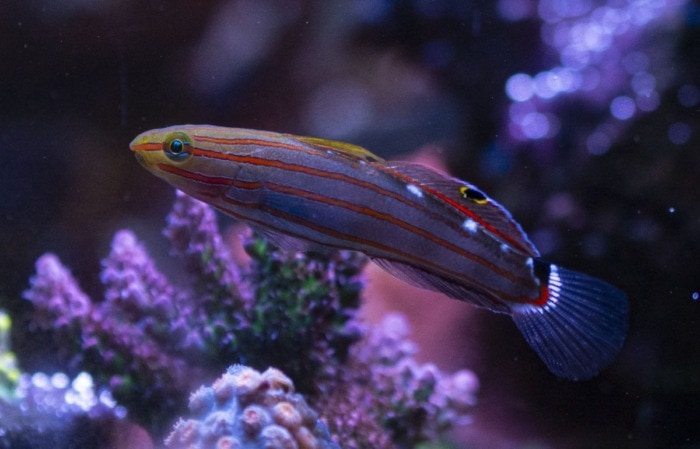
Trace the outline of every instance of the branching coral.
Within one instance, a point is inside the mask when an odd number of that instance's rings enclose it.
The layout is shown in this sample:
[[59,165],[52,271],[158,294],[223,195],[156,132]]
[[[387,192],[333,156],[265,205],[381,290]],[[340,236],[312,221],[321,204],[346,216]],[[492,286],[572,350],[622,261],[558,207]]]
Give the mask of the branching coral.
[[211,380],[229,364],[240,363],[260,369],[273,365],[286,373],[311,404],[316,404],[327,420],[337,442],[344,447],[362,447],[369,443],[378,448],[410,445],[437,436],[471,405],[476,385],[472,376],[464,373],[449,378],[431,366],[419,366],[413,359],[413,345],[406,340],[405,323],[395,317],[362,339],[361,325],[354,319],[360,302],[361,272],[367,258],[353,252],[301,253],[282,251],[260,236],[247,237],[244,245],[252,261],[242,268],[235,264],[218,230],[212,208],[179,192],[164,232],[183,268],[182,285],[175,286],[161,273],[131,230],[118,231],[114,237],[111,251],[102,264],[103,301],[91,301],[55,255],[46,254],[37,261],[37,272],[24,296],[35,304],[34,322],[40,327],[55,332],[58,344],[73,370],[88,370],[100,386],[108,386],[118,401],[130,410],[130,415],[159,435],[185,405],[186,393]]
[[448,376],[431,364],[418,364],[413,357],[417,350],[415,346],[408,338],[409,328],[403,316],[398,314],[388,314],[380,325],[368,332],[364,340],[353,347],[347,368],[341,372],[330,395],[320,398],[319,409],[323,410],[329,422],[329,427],[334,434],[342,436],[343,447],[347,449],[400,447],[412,447],[418,442],[435,440],[453,425],[465,419],[476,399],[478,381],[472,372],[464,370]]
[[[101,383],[109,386],[122,403],[137,411],[135,416],[144,423],[157,424],[182,408],[181,397],[196,386],[201,378],[212,378],[230,362],[240,361],[256,366],[265,366],[274,362],[297,379],[315,379],[316,371],[336,365],[339,354],[346,353],[348,332],[345,327],[358,303],[361,284],[358,277],[365,260],[350,253],[336,253],[328,259],[317,255],[297,256],[280,252],[258,238],[249,239],[247,247],[255,259],[244,276],[257,286],[253,299],[219,234],[213,210],[204,204],[178,192],[173,210],[168,217],[165,234],[171,241],[174,255],[180,258],[189,283],[177,289],[159,272],[143,246],[130,230],[116,232],[110,253],[102,264],[101,280],[105,288],[104,301],[92,302],[55,255],[46,254],[37,261],[37,272],[24,296],[35,304],[35,324],[56,331],[62,349],[71,357],[71,367],[90,370]],[[303,354],[307,363],[300,363],[298,354]]]
[[[177,396],[190,387],[187,376],[189,368],[180,353],[187,347],[178,344],[184,337],[177,338],[180,327],[176,318],[178,311],[172,309],[173,289],[155,269],[141,246],[130,231],[121,231],[115,235],[110,256],[103,263],[102,281],[105,285],[105,300],[94,304],[80,289],[76,281],[54,254],[46,254],[37,261],[37,274],[32,280],[31,287],[24,295],[36,305],[35,323],[41,327],[55,331],[61,351],[68,356],[70,370],[84,369],[92,373],[100,385],[106,385],[127,405],[134,410],[135,417],[141,411],[148,413],[151,420],[157,420],[161,410],[178,406]],[[168,334],[169,325],[173,330]]]

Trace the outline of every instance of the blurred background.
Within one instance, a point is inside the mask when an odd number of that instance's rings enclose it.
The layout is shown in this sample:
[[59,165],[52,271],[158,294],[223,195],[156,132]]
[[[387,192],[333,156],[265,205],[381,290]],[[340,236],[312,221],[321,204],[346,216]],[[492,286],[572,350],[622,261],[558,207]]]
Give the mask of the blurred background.
[[59,370],[50,342],[38,341],[28,329],[29,303],[21,298],[38,255],[54,251],[95,299],[100,296],[99,267],[115,230],[132,227],[167,273],[169,259],[161,229],[174,197],[173,190],[138,166],[127,145],[142,130],[175,124],[202,123],[261,129],[337,139],[361,145],[386,158],[411,159],[436,166],[477,185],[511,211],[547,259],[608,280],[629,293],[632,325],[625,348],[614,365],[591,381],[575,383],[555,379],[527,346],[509,319],[400,284],[370,267],[365,314],[372,321],[389,309],[409,313],[422,358],[448,370],[470,368],[479,376],[481,388],[472,423],[452,435],[459,448],[700,448],[700,31],[700,4],[682,0],[189,0],[4,0],[0,6],[0,305],[14,316],[13,345],[24,371]]

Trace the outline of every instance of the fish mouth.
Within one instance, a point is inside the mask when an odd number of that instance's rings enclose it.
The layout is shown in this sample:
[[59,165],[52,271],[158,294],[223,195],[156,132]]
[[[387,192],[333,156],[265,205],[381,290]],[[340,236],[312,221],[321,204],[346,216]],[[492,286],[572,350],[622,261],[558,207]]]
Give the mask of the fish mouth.
[[135,157],[138,163],[145,168],[149,168],[149,164],[147,163],[145,158],[142,153],[132,149],[132,151],[135,151]]
[[150,168],[151,166],[147,159],[145,152],[160,151],[161,149],[161,144],[153,142],[149,142],[145,139],[139,136],[132,141],[129,145],[130,150],[134,153],[135,157],[139,164],[146,168]]
[[141,148],[143,144],[140,140],[143,140],[138,137],[136,138],[130,142],[129,147],[132,152],[138,152]]

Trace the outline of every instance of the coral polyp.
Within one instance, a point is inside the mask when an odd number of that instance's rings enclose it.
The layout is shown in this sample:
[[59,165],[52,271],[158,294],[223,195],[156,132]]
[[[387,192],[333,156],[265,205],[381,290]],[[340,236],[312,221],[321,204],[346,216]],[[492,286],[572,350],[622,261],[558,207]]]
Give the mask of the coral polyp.
[[166,446],[176,449],[230,448],[255,448],[284,449],[289,448],[312,449],[339,449],[338,445],[333,442],[325,425],[320,421],[316,412],[309,407],[303,397],[295,392],[292,381],[276,369],[270,368],[262,373],[241,365],[234,365],[210,387],[202,387],[191,396],[189,407],[193,417],[178,421],[173,431],[166,439]]

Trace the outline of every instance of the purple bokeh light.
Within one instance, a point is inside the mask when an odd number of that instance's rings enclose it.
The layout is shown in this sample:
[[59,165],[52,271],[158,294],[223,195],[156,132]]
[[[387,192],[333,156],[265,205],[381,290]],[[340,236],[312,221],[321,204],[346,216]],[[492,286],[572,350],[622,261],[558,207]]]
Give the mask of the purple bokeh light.
[[533,14],[535,6],[533,1],[513,0],[498,0],[497,9],[502,18],[508,21],[517,21],[525,19]]
[[533,96],[534,92],[533,80],[528,74],[518,73],[509,78],[506,83],[506,92],[509,98],[514,101],[521,102],[529,100]]
[[[508,78],[505,85],[505,93],[512,103],[509,109],[508,135],[517,141],[541,140],[556,137],[560,128],[557,112],[572,101],[604,118],[597,125],[576,123],[576,126],[590,126],[584,135],[584,146],[592,155],[606,152],[620,133],[606,124],[619,128],[643,113],[653,111],[660,105],[660,95],[668,86],[673,77],[673,67],[656,48],[655,35],[672,31],[681,23],[679,19],[687,0],[500,0],[498,6],[501,17],[510,21],[529,19],[541,20],[541,41],[555,51],[559,64],[535,74],[517,73]],[[692,85],[686,85],[677,92],[682,105],[700,104],[700,89]],[[684,134],[676,131],[674,139]]]
[[686,143],[689,141],[692,134],[692,130],[690,126],[686,123],[682,122],[677,122],[670,125],[668,129],[668,137],[671,142],[677,145],[681,145]]
[[612,116],[620,120],[628,120],[634,115],[636,107],[634,101],[630,97],[626,96],[618,96],[611,101],[610,106],[610,111]]

